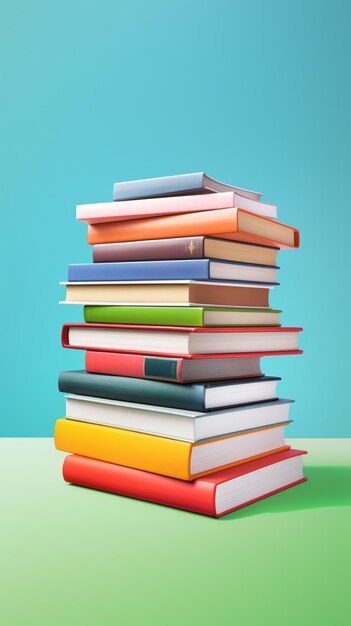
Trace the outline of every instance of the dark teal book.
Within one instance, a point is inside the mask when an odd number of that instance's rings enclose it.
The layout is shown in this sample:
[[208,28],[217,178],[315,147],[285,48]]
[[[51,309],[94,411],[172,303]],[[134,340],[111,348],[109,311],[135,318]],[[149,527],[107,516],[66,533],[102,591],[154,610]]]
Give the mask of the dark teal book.
[[279,378],[262,376],[258,378],[229,380],[204,383],[182,384],[127,377],[97,374],[90,373],[84,371],[66,371],[61,373],[59,379],[59,390],[65,393],[145,404],[149,405],[164,406],[196,411],[207,411],[232,406],[236,406],[266,401],[271,401],[277,398],[276,387]]

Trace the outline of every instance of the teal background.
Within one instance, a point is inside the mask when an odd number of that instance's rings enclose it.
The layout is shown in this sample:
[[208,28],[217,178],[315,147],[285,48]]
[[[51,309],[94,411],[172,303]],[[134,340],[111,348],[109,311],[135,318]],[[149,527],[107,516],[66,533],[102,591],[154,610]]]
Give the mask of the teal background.
[[346,269],[350,220],[346,173],[350,167],[350,133],[349,46],[350,4],[341,0],[325,1],[237,0],[210,2],[178,0],[173,3],[157,1],[100,1],[2,2],[1,21],[2,94],[1,99],[1,317],[2,436],[51,436],[55,419],[63,415],[64,403],[56,389],[59,369],[81,368],[84,354],[60,349],[60,326],[65,321],[82,321],[81,308],[58,306],[68,262],[88,262],[92,256],[86,241],[86,227],[75,222],[75,204],[111,200],[114,181],[204,170],[222,181],[263,191],[265,200],[279,203],[280,219],[301,229],[302,249],[279,254],[281,287],[274,290],[272,306],[284,308],[284,324],[305,326],[302,342],[304,356],[264,360],[265,373],[282,375],[281,396],[296,398],[290,437],[350,437],[347,367],[349,363],[347,339],[349,296]]

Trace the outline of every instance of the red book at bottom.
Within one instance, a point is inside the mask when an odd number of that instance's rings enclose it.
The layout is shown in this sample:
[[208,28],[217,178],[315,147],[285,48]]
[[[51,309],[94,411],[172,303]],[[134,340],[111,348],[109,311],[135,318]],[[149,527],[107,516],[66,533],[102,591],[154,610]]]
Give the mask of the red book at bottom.
[[63,465],[63,476],[65,481],[74,484],[182,509],[214,517],[219,517],[266,497],[305,481],[302,465],[302,456],[306,451],[289,449],[272,455],[202,477],[190,482],[113,464],[76,455],[67,456]]

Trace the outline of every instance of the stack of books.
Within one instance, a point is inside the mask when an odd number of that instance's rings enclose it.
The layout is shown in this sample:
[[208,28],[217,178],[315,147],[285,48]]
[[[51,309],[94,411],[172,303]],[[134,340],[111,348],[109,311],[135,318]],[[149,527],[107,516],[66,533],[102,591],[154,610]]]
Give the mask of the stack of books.
[[280,326],[280,312],[269,307],[269,292],[277,282],[277,253],[279,249],[299,246],[299,231],[277,221],[276,206],[261,201],[261,194],[223,184],[201,173],[119,183],[114,184],[113,202],[77,206],[77,219],[88,224],[88,242],[93,245],[93,263],[69,265],[65,303],[84,305],[84,324],[65,324],[62,333],[62,346],[85,351],[85,370],[61,372],[58,388],[66,394],[66,417],[57,421],[55,431],[56,448],[71,453],[63,463],[63,475],[66,482],[218,517],[303,481],[302,451],[290,449],[284,438],[284,428],[289,422],[290,400],[278,398],[277,385],[279,378],[262,374],[260,360],[265,355],[298,354],[298,328]]

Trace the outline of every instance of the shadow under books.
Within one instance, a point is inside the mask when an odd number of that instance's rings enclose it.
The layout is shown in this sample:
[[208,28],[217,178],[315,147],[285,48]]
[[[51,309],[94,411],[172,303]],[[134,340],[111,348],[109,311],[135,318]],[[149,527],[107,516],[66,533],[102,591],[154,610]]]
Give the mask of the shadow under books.
[[295,487],[279,493],[271,497],[239,510],[221,518],[221,522],[228,521],[232,521],[256,515],[288,512],[311,509],[322,508],[331,508],[351,505],[351,467],[345,466],[317,466],[313,467],[305,467],[305,475],[309,480]]
[[[320,466],[310,467],[304,467],[304,473],[308,480],[290,489],[286,490],[229,514],[218,519],[215,523],[222,522],[235,521],[249,517],[267,514],[282,513],[305,510],[351,506],[351,466]],[[100,497],[115,498],[113,494],[99,491]],[[178,515],[194,515],[178,509]],[[70,485],[71,488],[80,490],[83,488]],[[153,508],[158,505],[150,504]]]

